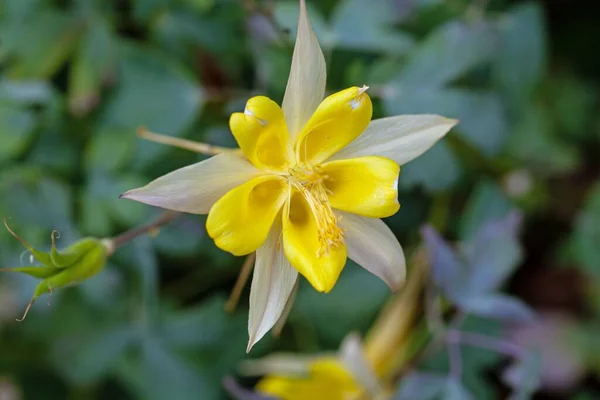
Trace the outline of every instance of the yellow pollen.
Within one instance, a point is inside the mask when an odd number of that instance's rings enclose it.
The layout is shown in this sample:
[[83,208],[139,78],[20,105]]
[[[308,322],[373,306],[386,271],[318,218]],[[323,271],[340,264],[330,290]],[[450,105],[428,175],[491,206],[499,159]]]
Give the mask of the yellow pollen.
[[303,196],[310,208],[314,216],[317,226],[320,245],[316,255],[318,257],[324,254],[328,254],[330,248],[339,246],[343,241],[343,231],[338,225],[338,221],[328,201],[328,190],[323,183],[330,178],[320,172],[318,167],[306,168],[297,166],[289,170],[289,185],[294,188]]

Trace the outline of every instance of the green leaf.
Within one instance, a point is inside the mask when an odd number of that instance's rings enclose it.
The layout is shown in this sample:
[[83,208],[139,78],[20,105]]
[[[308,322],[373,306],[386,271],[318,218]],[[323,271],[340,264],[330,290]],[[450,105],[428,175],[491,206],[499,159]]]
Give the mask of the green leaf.
[[391,81],[396,76],[402,65],[401,61],[390,56],[390,58],[384,57],[379,58],[369,65],[369,69],[367,73],[363,74],[363,79],[371,85],[384,85]]
[[35,118],[32,112],[19,107],[0,104],[0,143],[3,143],[0,147],[0,162],[20,155],[25,150],[26,146],[30,143],[35,125]]
[[220,380],[211,380],[204,371],[194,367],[192,363],[185,360],[159,338],[150,336],[144,339],[141,344],[141,356],[137,357],[131,355],[122,362],[118,371],[120,379],[140,398],[151,400],[162,400],[169,398],[184,400],[196,400],[200,398],[215,399],[219,398]]
[[[185,354],[190,358],[210,366],[210,374],[216,381],[221,379],[223,375],[231,372],[232,366],[238,364],[244,356],[248,339],[247,332],[248,310],[240,307],[239,311],[232,313],[225,311],[225,297],[219,295],[208,299],[197,307],[187,310],[171,312],[161,319],[161,337],[173,348]],[[254,349],[252,354],[256,355]]]
[[208,349],[211,347],[219,346],[224,335],[227,334],[232,315],[225,312],[225,300],[219,296],[205,301],[201,306],[178,311],[170,313],[164,318],[162,331],[164,337],[169,343],[178,348],[183,348]]
[[115,74],[116,52],[116,45],[112,37],[111,29],[107,22],[96,16],[91,21],[87,31],[80,41],[78,50],[75,55],[69,78],[69,103],[71,111],[77,115],[85,115],[99,103],[101,85],[111,76]]
[[[238,46],[241,35],[247,35],[239,20],[243,14],[241,8],[233,3],[228,5],[223,4],[216,11],[206,15],[193,12],[186,8],[166,10],[162,12],[161,18],[155,20],[151,26],[153,35],[158,42],[172,53],[178,54],[183,59],[187,60],[190,56],[189,48],[191,44],[200,46],[208,51],[218,59],[219,66],[229,70],[239,67],[240,56],[245,54],[240,54],[243,46]],[[261,21],[267,28],[271,26],[268,20]]]
[[385,219],[386,224],[395,232],[408,232],[412,233],[417,232],[420,227],[427,222],[428,215],[431,201],[431,196],[423,191],[411,190],[413,191],[400,191],[398,196],[401,206],[401,211]]
[[108,190],[109,184],[111,189],[106,198],[106,205],[111,216],[122,225],[129,226],[134,226],[143,223],[148,215],[148,206],[132,201],[125,201],[114,196],[115,191],[121,194],[132,188],[141,187],[148,181],[136,175],[126,174],[119,174],[118,177],[114,177],[112,182],[106,182]]
[[143,328],[148,331],[153,331],[158,321],[160,313],[159,306],[159,262],[153,244],[153,239],[146,235],[134,239],[126,246],[124,246],[112,256],[112,260],[123,268],[127,268],[134,273],[135,290],[136,296],[139,300],[135,305],[137,312],[144,316],[140,323]]
[[511,203],[507,197],[502,191],[500,186],[493,182],[487,180],[478,184],[469,198],[460,221],[460,225],[461,239],[466,240],[475,239],[478,229],[487,221],[503,218],[511,208]]
[[571,239],[575,259],[585,272],[596,278],[600,278],[600,271],[597,269],[600,264],[600,180],[592,189],[586,200],[584,209],[580,211],[576,218],[575,229]]
[[1,27],[0,32],[6,52],[12,55],[14,61],[9,65],[8,75],[13,78],[47,78],[53,75],[66,61],[73,49],[80,32],[82,24],[77,24],[75,19],[69,14],[54,11],[40,11],[28,16],[25,20],[10,19]]
[[117,129],[112,130],[98,131],[91,138],[87,145],[85,160],[86,166],[89,171],[100,171],[115,172],[125,166],[134,157],[136,140],[138,140],[129,130]]
[[554,126],[556,134],[565,140],[587,142],[591,136],[589,131],[595,115],[595,105],[598,98],[597,93],[585,80],[576,75],[564,73],[565,74],[556,74],[544,82],[544,98],[548,103],[548,111],[553,118],[555,124]]
[[132,9],[132,14],[135,20],[139,23],[143,25],[147,24],[150,19],[159,12],[163,5],[164,4],[162,0],[143,0],[134,2]]
[[205,225],[198,221],[197,218],[185,216],[160,229],[159,238],[156,243],[158,250],[171,255],[184,256],[191,256],[197,254],[200,250],[201,243],[207,237]]
[[497,41],[492,26],[485,21],[478,21],[468,24],[454,21],[441,26],[427,36],[425,40],[416,47],[414,52],[410,55],[402,71],[395,80],[403,86],[419,88],[428,87],[439,87],[460,77],[482,63],[489,60],[493,54]]
[[480,92],[464,89],[430,89],[421,87],[415,88],[396,82],[387,88],[384,95],[384,104],[388,115],[431,113],[440,114],[450,118],[458,119],[459,123],[453,132],[478,149],[486,156],[496,155],[502,148],[507,137],[507,128],[505,114],[501,103],[498,97],[492,93]]
[[48,239],[48,233],[54,229],[59,229],[64,240],[74,240],[76,232],[72,224],[72,196],[71,187],[60,180],[44,175],[39,168],[29,167],[0,169],[0,193],[9,193],[11,194],[0,199],[0,205],[4,210],[5,214],[21,224],[28,224],[42,230],[44,239]]
[[137,176],[121,174],[117,177],[96,169],[89,177],[89,181],[81,195],[81,207],[79,220],[82,231],[99,236],[109,236],[112,232],[113,226],[117,223],[121,226],[130,227],[143,222],[149,211],[147,206],[134,202],[119,199],[119,195],[132,188],[143,186],[147,181]]
[[458,306],[465,311],[475,315],[510,322],[516,322],[520,323],[531,322],[534,318],[534,312],[520,300],[513,297],[500,294],[473,296],[461,299]]
[[458,161],[445,142],[441,141],[422,155],[421,156],[402,167],[399,183],[401,188],[408,189],[420,185],[424,187],[427,191],[436,192],[442,191],[452,188],[461,176],[461,167]]
[[346,48],[370,52],[378,52],[391,53],[396,56],[405,53],[413,47],[413,41],[410,36],[394,29],[392,25],[398,22],[392,4],[384,1],[374,2],[366,8],[363,0],[344,0],[337,7],[332,18],[331,30],[337,47]]
[[528,99],[544,75],[546,66],[546,27],[544,22],[545,18],[540,4],[529,2],[515,7],[501,19],[499,25],[500,45],[496,53],[493,68],[494,82],[512,104],[514,111],[520,111],[519,108],[525,106]]
[[[118,364],[128,347],[135,338],[135,331],[129,326],[111,326],[105,328],[72,334],[57,340],[53,343],[51,354],[51,361],[55,368],[74,385],[84,385],[96,382],[110,373]],[[70,359],[78,359],[76,365],[64,361]]]
[[111,312],[120,305],[118,302],[127,289],[125,286],[125,278],[122,270],[111,264],[109,259],[106,264],[106,267],[95,276],[81,283],[77,288],[85,298],[88,303],[107,312]]
[[100,196],[95,194],[91,189],[87,188],[81,193],[80,202],[80,215],[78,219],[79,226],[81,231],[98,236],[109,236],[112,232],[113,223],[107,216],[107,215],[103,200]]
[[576,150],[571,146],[553,135],[553,122],[550,113],[538,106],[531,106],[521,117],[517,122],[509,139],[507,147],[507,154],[521,164],[535,171],[542,176],[551,176],[558,173],[563,174],[573,170],[579,165],[580,158]]
[[41,119],[40,123],[42,127],[39,132],[38,137],[28,155],[27,159],[28,163],[34,164],[45,170],[50,170],[53,172],[58,172],[64,176],[72,176],[78,172],[79,166],[78,162],[81,150],[78,142],[72,139],[69,134],[59,127],[47,126],[51,125]]
[[[104,130],[111,129],[129,130],[131,135],[135,135],[136,129],[143,126],[151,130],[180,137],[198,115],[203,99],[202,90],[188,71],[167,55],[160,52],[128,43],[120,48],[122,58],[118,76],[119,84],[111,95],[101,115],[100,128]],[[167,146],[154,146],[142,141],[138,141],[138,149],[135,153],[137,162],[146,165],[152,162],[157,154],[166,150]]]
[[[349,331],[366,329],[389,294],[389,289],[377,278],[351,261],[349,260],[333,290],[326,295],[318,292],[306,282],[302,282],[293,308],[290,317],[290,323],[298,323],[299,327],[306,324],[306,330],[318,335],[313,340],[321,339],[329,348],[336,348]],[[356,296],[360,293],[360,299]],[[330,323],[335,320],[335,324]],[[307,337],[303,339],[311,339]]]
[[22,105],[24,106],[40,104],[41,105],[49,103],[56,95],[51,85],[47,82],[39,80],[14,80],[4,79],[0,81],[0,103],[10,103],[16,105]]
[[3,3],[3,11],[8,19],[17,20],[21,20],[32,15],[41,8],[42,10],[44,6],[42,0],[5,0]]
[[208,11],[214,7],[215,7],[216,0],[184,0],[184,3],[192,7],[197,11],[201,13],[204,12]]

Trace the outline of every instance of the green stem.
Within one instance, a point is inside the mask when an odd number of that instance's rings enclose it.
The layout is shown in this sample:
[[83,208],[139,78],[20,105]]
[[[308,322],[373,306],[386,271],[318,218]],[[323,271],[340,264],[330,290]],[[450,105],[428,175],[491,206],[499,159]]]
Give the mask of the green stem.
[[111,239],[110,240],[113,250],[123,245],[140,236],[154,232],[164,225],[169,223],[181,215],[181,213],[173,211],[166,211],[155,221],[148,224],[137,227],[123,233]]

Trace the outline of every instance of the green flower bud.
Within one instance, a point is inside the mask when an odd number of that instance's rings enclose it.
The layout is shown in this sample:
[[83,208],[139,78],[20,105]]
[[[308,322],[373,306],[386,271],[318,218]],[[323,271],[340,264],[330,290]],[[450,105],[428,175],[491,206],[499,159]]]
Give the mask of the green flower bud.
[[33,247],[13,231],[4,219],[5,228],[28,249],[32,256],[32,264],[34,259],[42,264],[38,266],[27,266],[11,268],[2,268],[0,271],[18,272],[26,274],[42,280],[37,286],[31,300],[26,309],[22,318],[16,321],[23,321],[32,305],[39,296],[46,293],[52,294],[54,290],[68,286],[75,285],[95,275],[102,270],[108,256],[113,253],[112,241],[93,238],[84,238],[74,243],[61,252],[57,250],[55,241],[58,236],[58,231],[53,231],[51,235],[52,247],[49,252],[41,252]]

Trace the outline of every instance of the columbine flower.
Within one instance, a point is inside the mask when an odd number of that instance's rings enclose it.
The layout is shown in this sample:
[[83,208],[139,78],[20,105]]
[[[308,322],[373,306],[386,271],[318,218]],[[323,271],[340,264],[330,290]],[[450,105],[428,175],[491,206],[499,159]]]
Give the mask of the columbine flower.
[[332,289],[348,257],[382,279],[393,289],[399,288],[405,277],[405,262],[402,248],[392,232],[380,219],[398,212],[397,189],[399,166],[419,156],[450,130],[458,121],[434,115],[406,115],[371,121],[372,105],[365,86],[346,89],[324,99],[326,74],[324,58],[308,18],[304,0],[300,0],[300,18],[289,79],[281,108],[270,99],[261,96],[250,98],[243,113],[234,113],[230,120],[230,127],[242,152],[224,152],[204,161],[167,174],[144,187],[127,192],[122,197],[169,209],[199,214],[208,213],[207,230],[217,246],[237,256],[257,252],[250,297],[249,348],[261,338],[277,321],[295,284],[298,271],[319,291],[328,292]]
[[315,399],[313,400],[376,399],[387,398],[385,389],[381,384],[365,355],[364,349],[359,337],[354,334],[349,334],[341,345],[337,354],[319,354],[312,356],[289,354],[275,354],[256,360],[248,360],[243,362],[240,368],[242,374],[251,376],[265,375],[258,383],[255,388],[257,393],[272,396],[277,399],[286,400]]
[[349,334],[341,344],[337,354],[325,353],[313,355],[293,354],[272,354],[260,359],[242,361],[239,373],[246,376],[262,376],[255,387],[257,393],[283,400],[310,399],[347,400],[371,399],[376,400],[389,399],[394,391],[399,375],[418,350],[420,345],[427,343],[428,331],[423,319],[422,306],[422,292],[428,281],[429,272],[427,257],[422,249],[415,252],[410,275],[404,290],[393,297],[377,318],[369,330],[363,344],[357,334]]

